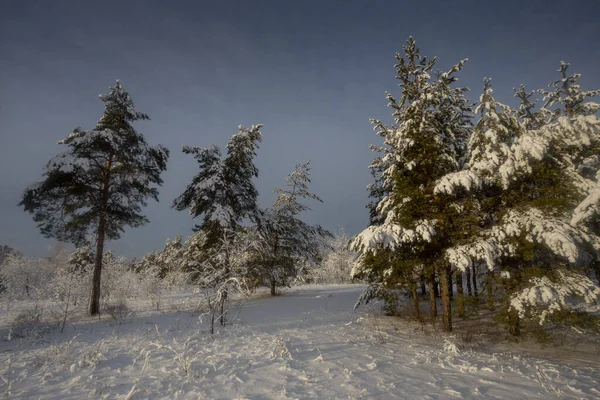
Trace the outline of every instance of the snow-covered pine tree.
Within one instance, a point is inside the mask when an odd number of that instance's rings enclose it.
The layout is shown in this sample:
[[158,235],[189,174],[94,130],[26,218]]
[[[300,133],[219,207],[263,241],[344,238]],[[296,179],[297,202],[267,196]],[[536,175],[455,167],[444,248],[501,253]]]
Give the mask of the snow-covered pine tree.
[[254,163],[254,159],[258,145],[262,141],[261,124],[248,128],[239,125],[239,132],[231,137],[227,145],[227,154],[223,158],[218,146],[214,145],[210,147],[199,147],[183,146],[183,152],[194,156],[200,166],[200,171],[193,179],[182,194],[174,200],[172,207],[180,211],[188,209],[193,218],[203,216],[203,222],[195,226],[196,231],[203,230],[208,236],[207,245],[222,238],[222,231],[226,229],[233,233],[237,230],[244,219],[253,217],[257,209],[256,203],[258,194],[253,182],[253,178],[258,176],[258,170]]
[[402,93],[399,102],[388,93],[389,106],[393,108],[394,123],[390,128],[377,120],[371,121],[384,141],[384,145],[373,149],[382,153],[369,167],[380,174],[376,180],[375,198],[381,197],[375,209],[378,215],[370,220],[375,223],[353,238],[352,247],[361,253],[361,266],[354,272],[368,279],[372,286],[359,301],[369,301],[369,294],[382,295],[385,291],[406,288],[412,293],[417,313],[419,314],[417,286],[422,277],[439,275],[444,306],[444,329],[452,329],[449,284],[451,271],[442,254],[452,238],[451,233],[457,223],[449,215],[459,216],[461,212],[455,209],[455,202],[444,201],[436,192],[445,185],[437,181],[450,173],[458,173],[452,181],[467,186],[475,184],[473,176],[461,173],[466,154],[468,139],[472,128],[469,121],[470,107],[464,96],[466,89],[452,87],[456,73],[462,69],[466,60],[461,61],[448,71],[432,77],[435,59],[429,60],[421,55],[412,36],[403,48],[405,55],[395,55],[398,62],[395,66]]
[[44,236],[81,245],[89,233],[95,234],[95,262],[89,312],[92,316],[100,312],[100,297],[102,262],[105,241],[118,239],[126,226],[137,227],[149,222],[141,212],[149,197],[158,201],[158,187],[162,184],[161,173],[165,170],[169,152],[162,146],[150,147],[142,135],[131,124],[136,121],[150,119],[147,115],[136,111],[129,93],[124,90],[121,83],[117,81],[108,94],[99,96],[105,105],[104,114],[92,130],[76,129],[58,144],[66,145],[66,151],[52,158],[47,164],[43,174],[44,179],[26,189],[19,205],[31,214]]
[[[522,103],[517,113],[494,101],[488,79],[479,106],[481,117],[470,141],[468,171],[481,181],[475,195],[479,203],[479,231],[465,237],[464,242],[448,249],[445,254],[448,261],[457,269],[464,270],[474,263],[484,263],[493,279],[488,279],[487,285],[490,292],[495,285],[499,293],[490,293],[489,302],[499,296],[503,299],[501,312],[512,335],[520,334],[521,318],[532,317],[542,323],[554,315],[568,315],[574,296],[590,303],[600,294],[600,290],[582,273],[584,268],[598,259],[598,237],[573,223],[573,212],[592,184],[586,184],[580,165],[592,165],[589,154],[597,151],[598,139],[597,119],[584,112],[578,115],[574,110],[592,110],[594,106],[576,106],[572,103],[563,109],[549,109],[555,102],[568,103],[557,91],[545,94],[545,105],[537,111],[529,93],[522,87],[515,93]],[[563,75],[562,81],[578,87],[575,79],[566,76],[564,65],[559,70]],[[587,97],[571,92],[572,97],[582,100]]]
[[300,259],[315,259],[318,255],[319,242],[322,238],[332,236],[329,232],[318,225],[314,226],[307,224],[300,219],[300,213],[311,209],[302,201],[308,199],[323,202],[318,196],[307,189],[310,182],[310,171],[309,162],[297,164],[294,171],[285,179],[287,188],[279,188],[274,191],[278,195],[273,205],[265,210],[261,210],[258,215],[256,228],[262,243],[261,268],[264,278],[269,282],[272,297],[276,295],[277,287],[287,284],[288,279],[296,273],[295,263]]
[[[135,272],[145,274],[150,273],[161,279],[173,278],[175,277],[170,275],[176,275],[182,272],[183,267],[174,260],[178,260],[183,247],[182,235],[177,235],[175,238],[166,240],[164,248],[159,251],[153,251],[147,254],[138,262],[134,263],[133,268]],[[152,272],[147,271],[152,270]]]
[[[255,219],[257,212],[257,191],[254,185],[253,178],[258,176],[258,170],[254,163],[257,148],[262,139],[261,124],[247,128],[239,126],[239,132],[231,137],[227,145],[227,155],[223,157],[219,148],[214,145],[208,148],[184,146],[183,153],[192,154],[199,164],[200,171],[181,195],[174,200],[173,207],[179,211],[188,209],[193,218],[203,215],[203,222],[195,227],[195,231],[203,235],[198,243],[202,248],[204,262],[199,262],[197,266],[211,271],[211,276],[215,275],[215,271],[219,271],[218,278],[228,282],[232,277],[232,259],[227,255],[222,253],[235,246],[236,234],[242,227],[242,223],[246,218]],[[224,310],[224,304],[227,299],[227,290],[219,297],[220,308]],[[221,312],[220,323],[225,325],[225,314]]]
[[[600,96],[600,90],[582,91],[579,84],[580,74],[567,75],[569,64],[562,62],[557,72],[561,74],[562,78],[548,85],[554,89],[549,92],[542,90],[538,91],[544,95],[544,109],[555,104],[561,105],[552,111],[552,116],[557,122],[564,155],[562,161],[580,191],[585,196],[575,209],[571,218],[570,223],[580,228],[586,228],[596,236],[600,235],[600,120],[597,115],[600,110],[600,104],[586,100]],[[590,265],[595,274],[596,280],[600,285],[600,260],[594,260]]]

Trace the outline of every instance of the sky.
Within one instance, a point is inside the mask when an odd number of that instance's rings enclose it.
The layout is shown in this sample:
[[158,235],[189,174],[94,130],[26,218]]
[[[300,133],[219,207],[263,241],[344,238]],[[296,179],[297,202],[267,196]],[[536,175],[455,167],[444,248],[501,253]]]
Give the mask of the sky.
[[417,2],[372,0],[234,1],[164,1],[144,0],[62,1],[4,0],[0,2],[0,241],[29,255],[45,256],[53,240],[43,238],[29,214],[16,207],[25,188],[41,178],[46,161],[63,150],[57,143],[76,127],[91,128],[101,116],[104,105],[97,97],[120,79],[139,109],[152,119],[135,124],[151,145],[162,144],[170,148],[171,154],[158,203],[151,203],[145,210],[151,222],[142,228],[128,229],[120,240],[108,244],[117,254],[133,258],[162,247],[167,238],[180,234],[187,236],[196,222],[189,214],[171,209],[172,200],[180,194],[198,171],[194,158],[181,152],[182,145],[223,147],[239,125],[264,124],[263,140],[255,160],[260,172],[256,182],[261,206],[268,206],[274,199],[273,193],[298,162],[311,160],[312,190],[325,201],[303,215],[305,221],[354,236],[368,224],[366,186],[371,182],[368,165],[375,156],[368,144],[381,144],[368,119],[393,120],[384,93],[398,94],[394,56],[412,34],[424,55],[438,57],[437,68],[446,70],[463,58],[470,58],[458,82],[471,89],[469,98],[478,100],[484,77],[491,77],[497,100],[515,105],[512,89],[523,83],[530,89],[544,88],[554,78],[561,59],[572,63],[572,70],[582,74],[582,89],[600,89],[600,1],[423,1]]

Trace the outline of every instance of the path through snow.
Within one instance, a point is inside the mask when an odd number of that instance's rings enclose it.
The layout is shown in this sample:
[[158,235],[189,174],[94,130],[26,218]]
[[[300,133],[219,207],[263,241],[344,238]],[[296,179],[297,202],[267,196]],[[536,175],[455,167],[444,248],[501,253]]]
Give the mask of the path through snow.
[[171,313],[139,312],[137,317],[121,324],[110,321],[89,321],[69,328],[64,334],[55,333],[36,343],[14,340],[0,342],[0,397],[9,393],[8,398],[75,399],[90,398],[169,399],[340,399],[354,398],[377,399],[515,398],[542,399],[557,398],[600,399],[600,368],[587,365],[564,364],[540,358],[481,351],[460,351],[441,335],[426,336],[396,320],[395,328],[385,323],[386,317],[378,317],[364,309],[352,310],[353,305],[364,286],[356,285],[299,286],[276,298],[265,297],[248,301],[230,312],[237,317],[234,323],[213,337],[206,333],[206,321],[200,321],[197,313],[184,311]]

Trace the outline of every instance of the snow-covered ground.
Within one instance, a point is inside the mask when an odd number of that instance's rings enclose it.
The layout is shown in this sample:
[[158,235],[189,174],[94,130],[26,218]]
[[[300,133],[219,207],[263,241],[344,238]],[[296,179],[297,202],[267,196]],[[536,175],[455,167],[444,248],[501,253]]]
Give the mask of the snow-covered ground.
[[562,359],[550,356],[517,354],[492,345],[468,349],[453,337],[445,337],[441,332],[428,332],[402,319],[384,317],[372,309],[353,310],[353,305],[364,286],[358,285],[297,286],[278,298],[260,297],[232,306],[229,316],[235,321],[212,337],[207,332],[207,320],[199,318],[200,312],[191,310],[184,294],[170,297],[161,311],[149,311],[147,303],[136,304],[136,315],[121,321],[86,319],[82,322],[69,325],[63,334],[57,330],[36,341],[5,338],[10,318],[5,310],[0,311],[0,330],[5,335],[0,341],[0,396],[17,399],[52,399],[113,398],[144,399],[303,399],[354,398],[377,399],[515,398],[524,399],[574,398],[587,399],[600,398],[600,361],[600,354],[592,352],[582,359]]

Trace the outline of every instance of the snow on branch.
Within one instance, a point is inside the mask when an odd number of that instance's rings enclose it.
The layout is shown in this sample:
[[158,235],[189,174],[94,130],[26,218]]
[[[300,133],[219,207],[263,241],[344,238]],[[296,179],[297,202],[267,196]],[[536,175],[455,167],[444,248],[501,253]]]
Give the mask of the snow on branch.
[[387,248],[394,250],[404,246],[419,242],[430,242],[436,233],[435,229],[436,221],[420,220],[414,229],[408,229],[394,223],[387,221],[383,225],[377,226],[370,226],[364,230],[353,239],[350,246],[356,251],[364,253],[370,250],[375,251],[382,248]]
[[504,216],[502,226],[496,232],[496,237],[501,243],[505,237],[513,236],[520,236],[523,232],[527,234],[527,240],[545,245],[554,253],[559,256],[563,257],[571,263],[590,260],[592,256],[588,253],[582,250],[582,244],[588,244],[597,245],[597,238],[591,235],[589,235],[558,219],[553,218],[543,213],[539,210],[533,208],[523,212],[511,211]]
[[481,185],[481,179],[473,172],[469,170],[464,170],[447,174],[440,179],[439,179],[434,188],[434,194],[454,194],[459,187],[462,187],[468,191],[479,188]]
[[57,155],[50,160],[46,167],[47,172],[48,171],[66,173],[70,173],[82,171],[88,171],[91,167],[90,159],[86,158],[78,157],[74,155],[70,152],[66,152]]
[[446,250],[445,255],[446,259],[452,266],[461,271],[465,271],[472,266],[475,261],[485,261],[488,269],[493,270],[496,264],[496,260],[501,253],[499,246],[494,240],[481,240],[472,244],[456,246]]
[[472,243],[457,246],[447,249],[445,253],[446,260],[458,270],[464,271],[478,261],[485,262],[488,269],[493,270],[498,267],[498,258],[503,255],[509,256],[514,254],[514,245],[509,239],[524,235],[528,241],[545,245],[556,255],[563,258],[573,264],[578,263],[585,264],[592,260],[594,255],[590,254],[583,249],[586,244],[598,249],[600,248],[600,241],[598,237],[586,233],[565,222],[548,216],[536,209],[530,209],[526,211],[516,211],[512,210],[503,217],[502,222],[483,234],[478,240]]
[[600,288],[587,277],[574,272],[564,271],[558,271],[558,278],[554,281],[545,276],[532,278],[529,282],[529,286],[511,297],[510,302],[510,308],[518,312],[520,318],[524,318],[527,312],[532,312],[535,316],[539,318],[539,323],[543,324],[547,318],[554,313],[563,309],[571,307],[570,297],[574,296],[579,298],[588,304],[592,304],[596,303],[600,297]]
[[599,215],[600,211],[600,186],[597,186],[591,190],[588,195],[575,209],[572,216],[571,221],[570,221],[572,225],[577,225],[581,223],[585,223],[588,219],[594,216]]
[[546,135],[542,135],[535,131],[527,131],[516,139],[510,147],[510,151],[505,161],[498,167],[498,171],[503,187],[507,188],[509,184],[514,178],[515,174],[519,172],[532,173],[532,162],[541,161],[546,155],[550,148],[550,138]]
[[578,115],[573,117],[559,116],[557,123],[554,127],[555,135],[563,141],[568,146],[573,146],[581,149],[599,141],[600,139],[600,120],[594,114],[590,115]]

